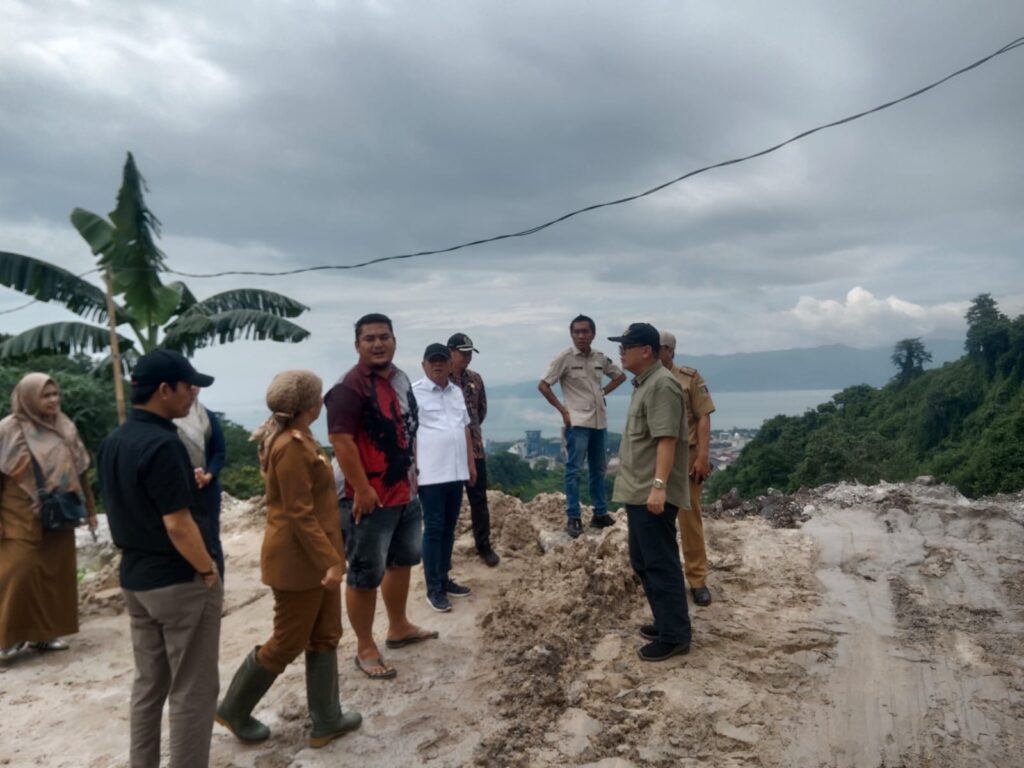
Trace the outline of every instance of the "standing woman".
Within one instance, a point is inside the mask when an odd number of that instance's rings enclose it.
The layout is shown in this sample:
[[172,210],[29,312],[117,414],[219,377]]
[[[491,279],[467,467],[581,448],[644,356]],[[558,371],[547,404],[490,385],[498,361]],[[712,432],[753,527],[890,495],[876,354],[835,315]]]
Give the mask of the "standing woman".
[[187,416],[173,420],[179,435],[186,448],[194,470],[197,483],[210,527],[209,538],[215,548],[213,553],[222,581],[225,571],[223,550],[220,539],[221,490],[219,475],[224,466],[226,455],[224,435],[216,416],[198,401],[200,388],[192,386],[194,402]]
[[309,430],[322,408],[322,380],[310,371],[297,370],[278,373],[268,388],[266,402],[273,414],[252,436],[259,444],[259,454],[266,487],[267,523],[261,554],[262,579],[274,592],[273,634],[265,644],[254,647],[237,670],[215,718],[244,742],[261,742],[271,735],[268,727],[251,716],[253,709],[279,674],[305,649],[307,700],[312,723],[309,745],[318,748],[361,725],[361,715],[355,712],[343,713],[339,700],[336,650],[342,634],[340,584],[345,572],[345,554],[341,536],[336,487],[331,464]]
[[96,527],[95,504],[84,474],[91,460],[73,422],[60,410],[60,391],[54,380],[44,373],[30,373],[23,377],[11,394],[11,414],[0,421],[0,660],[12,657],[24,642],[41,651],[67,650],[68,646],[60,637],[79,632],[75,539],[74,529],[46,532],[42,531],[33,456],[38,463],[47,491],[75,491],[86,505],[90,528]]

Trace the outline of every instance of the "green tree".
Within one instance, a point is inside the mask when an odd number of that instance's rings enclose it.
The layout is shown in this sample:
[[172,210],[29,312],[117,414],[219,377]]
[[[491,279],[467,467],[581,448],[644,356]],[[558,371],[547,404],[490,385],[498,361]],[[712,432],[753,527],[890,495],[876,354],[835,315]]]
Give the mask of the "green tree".
[[968,328],[965,343],[965,348],[969,356],[982,364],[987,376],[992,377],[996,370],[996,364],[1002,354],[1011,348],[1011,324],[1007,316],[1000,312],[996,303],[990,294],[984,292],[973,299],[965,316]]
[[[113,275],[113,294],[120,299],[114,310],[116,327],[129,329],[133,337],[121,337],[121,347],[144,353],[159,347],[191,354],[196,348],[248,338],[286,342],[302,342],[310,333],[290,320],[308,309],[304,304],[272,291],[234,288],[199,301],[183,282],[162,283],[161,274],[166,272],[165,255],[156,245],[161,225],[144,201],[145,182],[128,152],[116,206],[107,219],[77,207],[71,214],[71,222],[89,245],[101,271]],[[109,347],[108,310],[104,291],[77,275],[34,257],[0,251],[0,283],[44,302],[56,301],[81,317],[104,325],[73,321],[44,324],[8,338],[0,346],[0,359],[42,352],[103,351]]]
[[931,362],[933,356],[926,349],[920,337],[900,340],[895,344],[891,358],[892,363],[898,370],[893,382],[902,386],[923,372],[924,363]]

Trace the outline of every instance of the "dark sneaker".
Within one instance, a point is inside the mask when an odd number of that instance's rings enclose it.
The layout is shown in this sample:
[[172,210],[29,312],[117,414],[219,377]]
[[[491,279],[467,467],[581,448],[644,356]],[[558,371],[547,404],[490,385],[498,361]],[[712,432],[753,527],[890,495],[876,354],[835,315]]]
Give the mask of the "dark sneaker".
[[615,521],[611,514],[606,513],[602,515],[592,515],[589,526],[597,528],[605,528],[614,525]]
[[658,639],[659,635],[657,628],[655,624],[644,624],[639,629],[639,633],[642,638],[650,641],[654,641]]
[[498,565],[500,561],[499,555],[492,550],[494,549],[487,549],[479,553],[482,560],[490,567],[494,567]]
[[580,518],[569,518],[566,527],[566,531],[571,538],[574,539],[578,538],[583,532],[582,522]]
[[641,659],[645,661],[662,661],[677,655],[684,655],[688,653],[690,649],[690,643],[668,643],[655,640],[638,649],[638,654]]
[[451,605],[446,595],[440,591],[431,591],[427,593],[427,600],[429,605],[437,612],[447,612],[451,611]]
[[471,594],[471,588],[458,584],[452,580],[448,580],[445,590],[448,596],[455,597],[465,597]]
[[712,596],[709,589],[705,586],[703,586],[690,589],[694,602],[697,606],[706,607],[712,603]]

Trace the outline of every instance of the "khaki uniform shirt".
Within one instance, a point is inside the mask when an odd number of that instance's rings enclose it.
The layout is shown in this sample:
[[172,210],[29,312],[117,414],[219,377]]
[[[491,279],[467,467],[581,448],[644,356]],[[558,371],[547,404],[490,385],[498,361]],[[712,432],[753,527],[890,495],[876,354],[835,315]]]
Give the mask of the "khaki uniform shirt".
[[711,414],[716,410],[711,396],[704,380],[697,370],[689,367],[673,366],[671,371],[681,385],[685,396],[686,412],[688,428],[688,442],[690,447],[696,447],[698,443],[697,432],[697,423],[703,416]]
[[560,384],[566,407],[569,411],[571,426],[598,429],[607,429],[606,407],[603,389],[603,376],[613,379],[623,374],[621,369],[604,354],[592,348],[589,354],[585,355],[573,346],[560,353],[551,363],[543,379],[548,385]]
[[634,388],[620,449],[620,466],[613,489],[613,500],[627,505],[644,505],[653,486],[659,437],[678,437],[672,469],[667,478],[660,478],[666,482],[666,501],[682,509],[689,509],[688,455],[686,411],[682,389],[675,377],[662,364],[655,364],[634,379]]

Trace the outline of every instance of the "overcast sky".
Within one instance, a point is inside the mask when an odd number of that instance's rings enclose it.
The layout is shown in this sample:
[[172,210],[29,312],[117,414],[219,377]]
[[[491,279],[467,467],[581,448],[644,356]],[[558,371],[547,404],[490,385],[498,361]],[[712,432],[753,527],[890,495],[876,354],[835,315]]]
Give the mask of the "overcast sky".
[[[77,272],[89,268],[92,256],[67,219],[76,205],[104,214],[113,208],[126,151],[131,150],[150,187],[147,200],[164,225],[162,243],[172,267],[186,271],[265,269],[352,262],[519,230],[584,205],[633,194],[703,165],[754,152],[803,130],[905,94],[984,56],[1024,33],[1021,2],[815,2],[348,2],[173,2],[0,0],[0,249],[42,257]],[[199,352],[196,366],[219,377],[206,402],[216,406],[259,401],[273,372],[307,366],[332,381],[353,363],[352,322],[363,313],[382,310],[395,320],[399,363],[415,374],[424,344],[464,330],[482,349],[475,366],[492,384],[535,379],[568,339],[567,321],[581,311],[596,318],[601,339],[640,319],[676,333],[683,354],[728,353],[843,343],[866,348],[911,336],[961,338],[965,305],[979,292],[991,292],[1009,314],[1024,312],[1024,48],[1003,56],[908,103],[796,143],[770,156],[704,174],[644,200],[578,217],[528,238],[360,270],[275,278],[188,279],[198,297],[233,287],[263,287],[286,293],[313,308],[299,320],[314,336],[300,346],[242,343]],[[57,305],[39,305],[0,318],[0,330],[8,332],[75,317]],[[0,287],[0,311],[24,303],[24,296]]]

